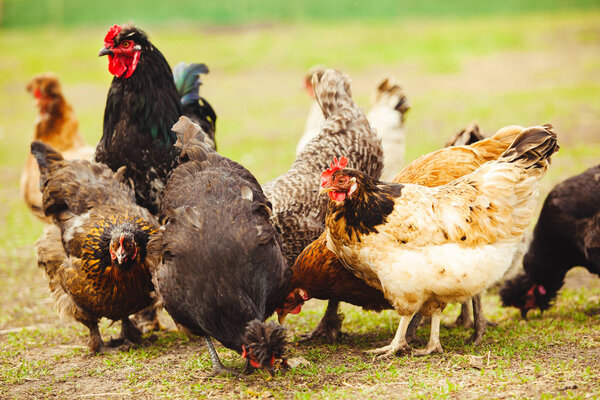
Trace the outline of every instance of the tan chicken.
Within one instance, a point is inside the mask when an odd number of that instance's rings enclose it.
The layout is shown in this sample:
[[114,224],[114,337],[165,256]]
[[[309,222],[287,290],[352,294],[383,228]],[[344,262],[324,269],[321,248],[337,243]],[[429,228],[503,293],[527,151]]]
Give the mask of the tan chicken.
[[426,348],[415,352],[418,356],[443,351],[439,338],[440,315],[447,303],[463,301],[479,293],[502,276],[511,263],[513,254],[533,216],[538,193],[537,184],[548,168],[550,156],[558,150],[556,133],[548,126],[525,129],[502,155],[499,159],[486,163],[471,173],[442,186],[428,187],[411,184],[391,184],[375,180],[358,171],[347,168],[347,159],[334,160],[331,168],[322,173],[322,192],[326,192],[330,198],[326,222],[327,245],[353,273],[380,291],[402,317],[396,334],[390,345],[371,351],[384,356],[413,351],[406,341],[406,332],[412,316],[417,312],[431,317],[431,335]]
[[[341,319],[338,314],[339,302],[343,301],[366,309],[379,311],[391,307],[381,292],[367,285],[364,281],[350,273],[330,250],[326,249],[324,233],[319,238],[304,249],[292,267],[292,278],[289,293],[284,304],[277,309],[280,321],[284,322],[286,315],[299,313],[304,302],[311,298],[329,300],[329,304],[320,324],[306,339],[323,337],[330,343],[338,338],[341,328]],[[393,182],[398,183],[409,183],[427,186],[439,186],[472,172],[484,163],[498,158],[524,129],[518,126],[508,126],[501,129],[491,137],[480,141],[469,146],[449,147],[424,155],[414,161],[396,175]],[[484,318],[479,297],[475,296],[475,331],[468,341],[479,345],[487,328],[487,322]],[[411,327],[418,327],[418,320]],[[432,173],[438,180],[431,179]],[[414,338],[414,330],[410,333]]]
[[[39,140],[50,145],[62,154],[65,159],[84,159],[89,160],[93,158],[95,149],[87,145],[79,131],[79,124],[74,110],[70,103],[64,98],[59,81],[55,74],[49,72],[33,76],[27,86],[28,92],[32,94],[36,100],[36,104],[39,109],[39,115],[36,122],[33,140]],[[35,215],[49,224],[50,219],[43,214],[42,207],[42,195],[39,188],[40,179],[38,166],[33,156],[29,153],[22,173],[20,185],[22,197]]]

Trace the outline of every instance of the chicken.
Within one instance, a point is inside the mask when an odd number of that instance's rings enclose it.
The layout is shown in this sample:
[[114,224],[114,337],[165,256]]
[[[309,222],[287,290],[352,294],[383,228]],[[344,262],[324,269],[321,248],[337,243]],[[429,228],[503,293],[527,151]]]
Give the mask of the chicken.
[[467,127],[456,134],[449,138],[445,145],[445,147],[466,145],[470,145],[480,141],[485,138],[480,132],[480,128],[476,122],[471,122]]
[[126,165],[126,177],[133,180],[138,204],[157,214],[160,203],[160,196],[168,176],[176,162],[178,151],[173,145],[176,138],[170,128],[184,112],[197,121],[214,143],[216,116],[210,104],[198,95],[199,74],[209,71],[202,63],[176,67],[174,78],[168,63],[162,54],[149,40],[144,32],[131,25],[114,25],[108,32],[104,40],[104,47],[99,51],[100,56],[108,55],[110,73],[114,75],[107,98],[104,117],[103,135],[96,149],[96,161],[104,163],[114,171]]
[[593,273],[600,275],[600,164],[555,186],[547,196],[534,232],[531,244],[523,259],[524,272],[506,282],[500,292],[503,306],[512,306],[520,309],[522,317],[526,318],[528,311],[537,308],[543,311],[549,308],[563,284],[565,275],[574,266],[583,266]]
[[549,157],[557,150],[556,135],[549,126],[525,129],[496,161],[486,163],[473,172],[442,186],[432,188],[411,184],[391,184],[378,181],[358,171],[348,168],[346,159],[334,160],[331,168],[322,173],[322,192],[327,192],[330,199],[326,222],[327,245],[353,273],[381,291],[401,316],[397,333],[390,345],[371,351],[384,356],[413,351],[406,341],[406,332],[411,318],[417,311],[426,316],[431,316],[431,334],[426,348],[415,353],[421,355],[442,351],[439,335],[440,314],[447,303],[463,301],[477,294],[500,278],[509,266],[514,252],[533,215],[537,193],[537,183],[547,170]]
[[[392,307],[380,291],[368,285],[361,279],[349,272],[332,252],[325,247],[326,240],[324,232],[317,240],[309,245],[298,257],[292,268],[291,284],[285,302],[277,308],[280,323],[284,321],[288,313],[299,313],[304,302],[311,298],[330,300],[326,312],[319,326],[304,339],[310,339],[322,336],[329,342],[335,341],[340,334],[341,320],[338,314],[339,302],[342,301],[371,310],[377,311]],[[409,183],[430,186],[440,186],[472,172],[484,163],[498,158],[524,129],[518,126],[508,126],[501,129],[491,137],[469,146],[445,148],[425,155],[414,161],[397,174],[394,179],[394,183]],[[486,325],[481,316],[475,319],[475,331],[468,341],[479,344],[486,330]],[[410,339],[417,340],[414,330],[419,322],[415,321],[410,332]],[[480,300],[477,297],[475,310],[479,312]],[[431,179],[430,174],[435,174],[438,180]]]
[[210,339],[214,337],[225,346],[242,354],[253,368],[264,368],[272,374],[275,360],[284,356],[285,336],[283,328],[272,322],[264,323],[285,295],[284,289],[289,285],[290,269],[281,251],[277,232],[269,223],[270,205],[253,175],[242,166],[218,154],[203,142],[199,127],[183,116],[174,128],[179,137],[177,144],[181,149],[180,164],[173,172],[165,189],[161,209],[165,230],[151,242],[151,246],[161,258],[160,264],[153,268],[155,281],[164,306],[176,323],[183,327],[186,332],[204,337],[210,353],[214,375],[227,371],[222,365]]
[[293,264],[299,253],[322,233],[325,227],[325,215],[328,201],[319,194],[313,183],[318,182],[321,170],[329,165],[329,161],[335,154],[339,153],[352,157],[354,167],[375,178],[380,176],[382,165],[382,156],[381,141],[371,129],[362,111],[351,98],[350,78],[340,71],[327,70],[320,78],[316,73],[312,79],[316,97],[326,118],[320,134],[309,142],[286,173],[264,184],[262,189],[273,206],[272,222],[282,235],[283,242],[282,249],[289,265]]
[[[60,152],[65,159],[92,159],[94,155],[94,148],[86,144],[79,130],[77,118],[72,106],[63,96],[59,80],[54,73],[49,72],[34,76],[27,85],[27,91],[35,97],[40,112],[36,122],[33,140],[39,140],[47,143]],[[21,195],[34,214],[48,224],[51,220],[45,216],[42,210],[42,195],[39,188],[40,179],[38,166],[33,156],[28,153],[20,183]]]
[[321,132],[321,128],[325,121],[325,118],[318,101],[315,99],[315,95],[312,83],[312,76],[316,73],[319,80],[327,69],[319,65],[310,69],[304,78],[304,88],[311,99],[314,99],[311,105],[305,124],[304,132],[296,147],[296,156],[299,156],[306,145]]
[[49,284],[61,315],[71,317],[85,325],[90,331],[89,349],[93,352],[103,351],[105,345],[102,341],[97,322],[103,317],[122,322],[121,338],[109,342],[110,347],[127,341],[135,343],[141,341],[141,332],[133,325],[128,316],[154,304],[151,295],[153,288],[148,260],[147,242],[158,231],[158,224],[146,209],[136,205],[134,192],[125,178],[123,169],[115,173],[104,165],[82,160],[65,161],[58,152],[40,141],[33,141],[31,151],[39,165],[43,198],[43,210],[47,216],[51,216],[54,224],[47,227],[42,236],[36,243],[38,266],[44,269],[49,278]]
[[[392,77],[386,77],[378,82],[372,97],[372,107],[366,115],[370,125],[375,132],[381,139],[384,153],[382,179],[391,180],[404,163],[406,129],[404,125],[406,114],[410,107],[408,100],[401,86]],[[318,135],[324,122],[323,114],[316,99],[312,105],[307,118],[304,133],[297,145],[296,154],[299,155],[309,141]],[[310,78],[314,73],[320,78],[325,71],[324,67],[318,66],[311,69],[305,79],[305,87],[310,96],[314,98],[314,93]]]
[[371,126],[382,139],[382,145],[384,153],[384,167],[382,173],[382,179],[387,181],[393,179],[397,172],[404,164],[404,159],[406,136],[405,118],[410,106],[407,98],[401,86],[392,78],[384,78],[378,83],[372,99],[372,107],[368,113],[367,118]]

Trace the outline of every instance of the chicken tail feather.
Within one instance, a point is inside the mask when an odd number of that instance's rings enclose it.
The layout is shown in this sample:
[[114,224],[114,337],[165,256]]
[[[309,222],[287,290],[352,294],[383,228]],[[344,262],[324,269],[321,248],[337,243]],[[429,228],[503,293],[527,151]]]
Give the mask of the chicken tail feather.
[[312,83],[315,93],[315,97],[323,112],[325,118],[329,118],[338,110],[344,108],[350,108],[354,107],[351,91],[351,80],[348,75],[342,72],[334,70],[328,70],[322,75],[314,74],[312,78]]
[[64,160],[63,156],[49,145],[44,143],[41,141],[36,140],[31,143],[30,149],[31,153],[35,158],[38,164],[40,171],[40,184],[42,184],[51,170],[54,164],[60,161]]
[[545,170],[548,166],[550,157],[559,149],[557,142],[557,135],[550,124],[533,127],[525,129],[514,141],[506,151],[500,156],[499,161],[514,163],[519,163],[523,168],[528,169],[532,168]]

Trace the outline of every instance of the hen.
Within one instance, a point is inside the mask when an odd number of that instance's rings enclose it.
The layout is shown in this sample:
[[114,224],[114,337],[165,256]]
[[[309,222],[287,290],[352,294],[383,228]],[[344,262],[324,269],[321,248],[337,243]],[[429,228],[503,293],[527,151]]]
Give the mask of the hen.
[[407,98],[402,87],[392,78],[384,78],[378,83],[372,99],[372,107],[366,116],[371,126],[382,140],[382,145],[384,153],[384,157],[383,161],[384,165],[381,178],[386,181],[393,179],[397,172],[404,164],[404,160],[406,136],[405,118],[410,106]]
[[124,178],[124,171],[120,170],[116,174],[104,165],[81,160],[65,161],[60,154],[42,142],[34,141],[30,148],[39,165],[43,198],[43,210],[47,216],[51,216],[55,225],[48,226],[42,236],[36,243],[38,265],[46,271],[60,313],[73,318],[86,326],[90,331],[89,349],[93,352],[100,352],[104,346],[98,327],[98,321],[103,317],[122,322],[121,339],[111,341],[109,345],[118,345],[124,341],[139,342],[142,334],[131,322],[128,316],[154,304],[150,294],[153,290],[147,256],[147,245],[149,238],[157,232],[158,224],[147,210],[135,204],[134,192]]
[[565,275],[574,266],[583,266],[593,273],[600,275],[600,164],[555,186],[547,196],[534,232],[531,244],[523,259],[524,272],[504,284],[500,294],[504,306],[513,306],[519,308],[524,319],[529,311],[538,307],[542,312],[549,308],[563,284]]
[[[311,298],[330,300],[326,312],[321,322],[314,332],[309,335],[307,339],[323,336],[330,342],[335,341],[339,335],[342,321],[338,315],[339,302],[342,301],[371,310],[377,311],[392,307],[380,291],[368,285],[346,269],[333,252],[326,248],[326,240],[324,232],[319,238],[308,246],[298,257],[292,268],[291,284],[285,302],[277,310],[281,323],[289,313],[299,313],[304,302]],[[394,179],[394,183],[410,183],[428,186],[440,186],[472,172],[484,163],[498,158],[522,131],[523,127],[509,126],[501,129],[491,137],[469,146],[445,148],[422,156],[404,168]],[[475,332],[469,340],[479,344],[486,330],[485,322],[480,318],[475,318]],[[416,320],[410,335],[415,339],[414,330],[418,324]],[[477,297],[475,310],[479,311],[480,302]],[[438,181],[429,178],[431,174],[436,174]]]
[[298,156],[288,172],[262,185],[264,192],[273,205],[273,223],[281,234],[283,239],[282,250],[289,264],[292,265],[299,253],[322,233],[325,227],[325,219],[327,200],[319,194],[313,183],[318,182],[321,170],[329,165],[329,160],[336,154],[343,154],[352,157],[354,167],[377,179],[380,175],[382,164],[382,156],[381,141],[371,129],[362,111],[352,100],[349,76],[339,71],[327,70],[320,78],[316,73],[312,79],[316,98],[321,107],[326,120],[319,135],[310,141]]
[[386,356],[412,350],[406,341],[406,332],[411,318],[417,311],[426,316],[431,316],[431,336],[426,348],[416,353],[422,355],[442,351],[439,336],[440,315],[447,303],[462,301],[477,294],[501,277],[510,264],[514,251],[531,219],[537,195],[537,183],[547,170],[549,157],[557,150],[556,135],[549,126],[525,129],[498,160],[486,163],[473,172],[445,185],[431,188],[412,184],[391,184],[377,181],[358,171],[346,167],[348,161],[343,158],[322,174],[322,192],[326,192],[330,198],[326,224],[327,245],[353,273],[381,291],[401,316],[399,327],[391,344],[372,352]]
[[126,166],[126,178],[133,179],[137,203],[155,214],[159,211],[160,196],[170,172],[175,164],[179,152],[173,145],[176,138],[170,128],[184,112],[197,121],[214,143],[216,116],[210,104],[198,95],[199,75],[208,71],[202,63],[176,67],[175,81],[168,63],[162,54],[149,40],[146,34],[136,27],[114,25],[104,38],[104,47],[99,51],[100,56],[108,55],[109,61],[109,70],[114,77],[108,93],[104,117],[103,135],[96,149],[96,161],[105,163],[115,171],[122,166]]
[[[398,170],[404,163],[405,143],[406,137],[405,118],[410,106],[407,98],[401,86],[392,78],[387,77],[378,82],[372,97],[372,106],[366,116],[371,127],[382,140],[382,145],[384,153],[382,179],[391,180]],[[305,131],[297,145],[296,154],[299,155],[309,141],[318,135],[324,122],[324,116],[316,99],[312,105],[306,120]],[[305,87],[310,96],[314,98],[313,86],[310,80],[313,74],[317,74],[319,80],[325,71],[324,67],[317,66],[311,69],[305,79]]]
[[[78,120],[71,104],[64,98],[59,81],[55,74],[49,72],[34,76],[27,85],[27,91],[34,96],[39,112],[36,122],[33,140],[39,140],[47,143],[60,152],[65,159],[92,159],[94,155],[94,148],[87,145],[79,131]],[[50,223],[50,219],[45,216],[42,209],[42,195],[39,188],[40,178],[38,166],[33,156],[28,154],[25,166],[21,176],[20,187],[22,196],[34,215],[46,222]]]
[[185,328],[187,332],[204,337],[212,359],[213,375],[226,371],[214,349],[210,338],[214,337],[227,347],[241,353],[252,367],[266,369],[272,374],[275,359],[283,357],[285,338],[283,328],[272,322],[264,323],[285,295],[284,289],[289,285],[290,270],[281,252],[278,234],[269,222],[270,205],[253,175],[242,166],[218,154],[202,141],[199,127],[183,116],[173,129],[180,135],[177,146],[181,148],[180,164],[173,172],[165,189],[160,213],[165,220],[164,231],[152,241],[151,246],[162,258],[154,273],[156,284],[164,306],[176,323]]

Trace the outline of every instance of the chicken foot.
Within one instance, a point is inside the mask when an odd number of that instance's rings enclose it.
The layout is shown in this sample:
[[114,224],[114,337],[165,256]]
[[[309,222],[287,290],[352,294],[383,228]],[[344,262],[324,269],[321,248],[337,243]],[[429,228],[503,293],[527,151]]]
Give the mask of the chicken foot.
[[417,330],[423,320],[423,316],[420,312],[416,312],[413,316],[407,329],[406,336],[406,341],[410,344],[414,344],[425,345],[425,341],[416,334]]
[[343,319],[343,314],[338,313],[339,305],[339,301],[333,300],[329,300],[327,308],[324,315],[317,328],[312,333],[301,336],[300,342],[307,342],[320,337],[324,338],[325,342],[330,344],[335,342],[341,335],[341,326]]
[[97,321],[79,321],[82,323],[89,329],[90,333],[90,339],[88,343],[88,347],[91,353],[99,353],[103,350],[104,346],[104,342],[102,340],[99,330]]
[[431,317],[431,325],[430,338],[428,343],[425,349],[415,350],[414,355],[419,356],[428,355],[434,353],[443,353],[443,349],[439,340],[440,324],[441,316],[441,310],[436,310],[434,314]]
[[231,374],[235,376],[239,376],[239,373],[231,369],[225,367],[222,363],[216,351],[213,346],[211,338],[208,336],[204,336],[204,339],[208,348],[208,349],[212,364],[212,370],[208,377],[210,378],[215,377],[219,375],[226,374]]
[[482,307],[481,295],[479,294],[472,298],[473,307],[474,325],[474,331],[472,335],[466,340],[466,344],[470,344],[479,345],[482,341],[484,335],[485,335],[488,326],[497,326],[497,324],[489,321],[485,318]]
[[411,320],[413,316],[401,316],[400,322],[396,333],[394,338],[390,344],[386,346],[376,349],[368,350],[367,353],[373,354],[379,358],[386,358],[394,355],[399,352],[404,354],[412,352],[411,346],[407,343],[406,338],[406,333]]
[[112,347],[116,347],[123,346],[131,347],[135,344],[142,342],[142,334],[140,330],[133,324],[129,317],[126,317],[122,319],[121,333],[119,337],[115,339],[111,338],[107,345],[107,346]]

